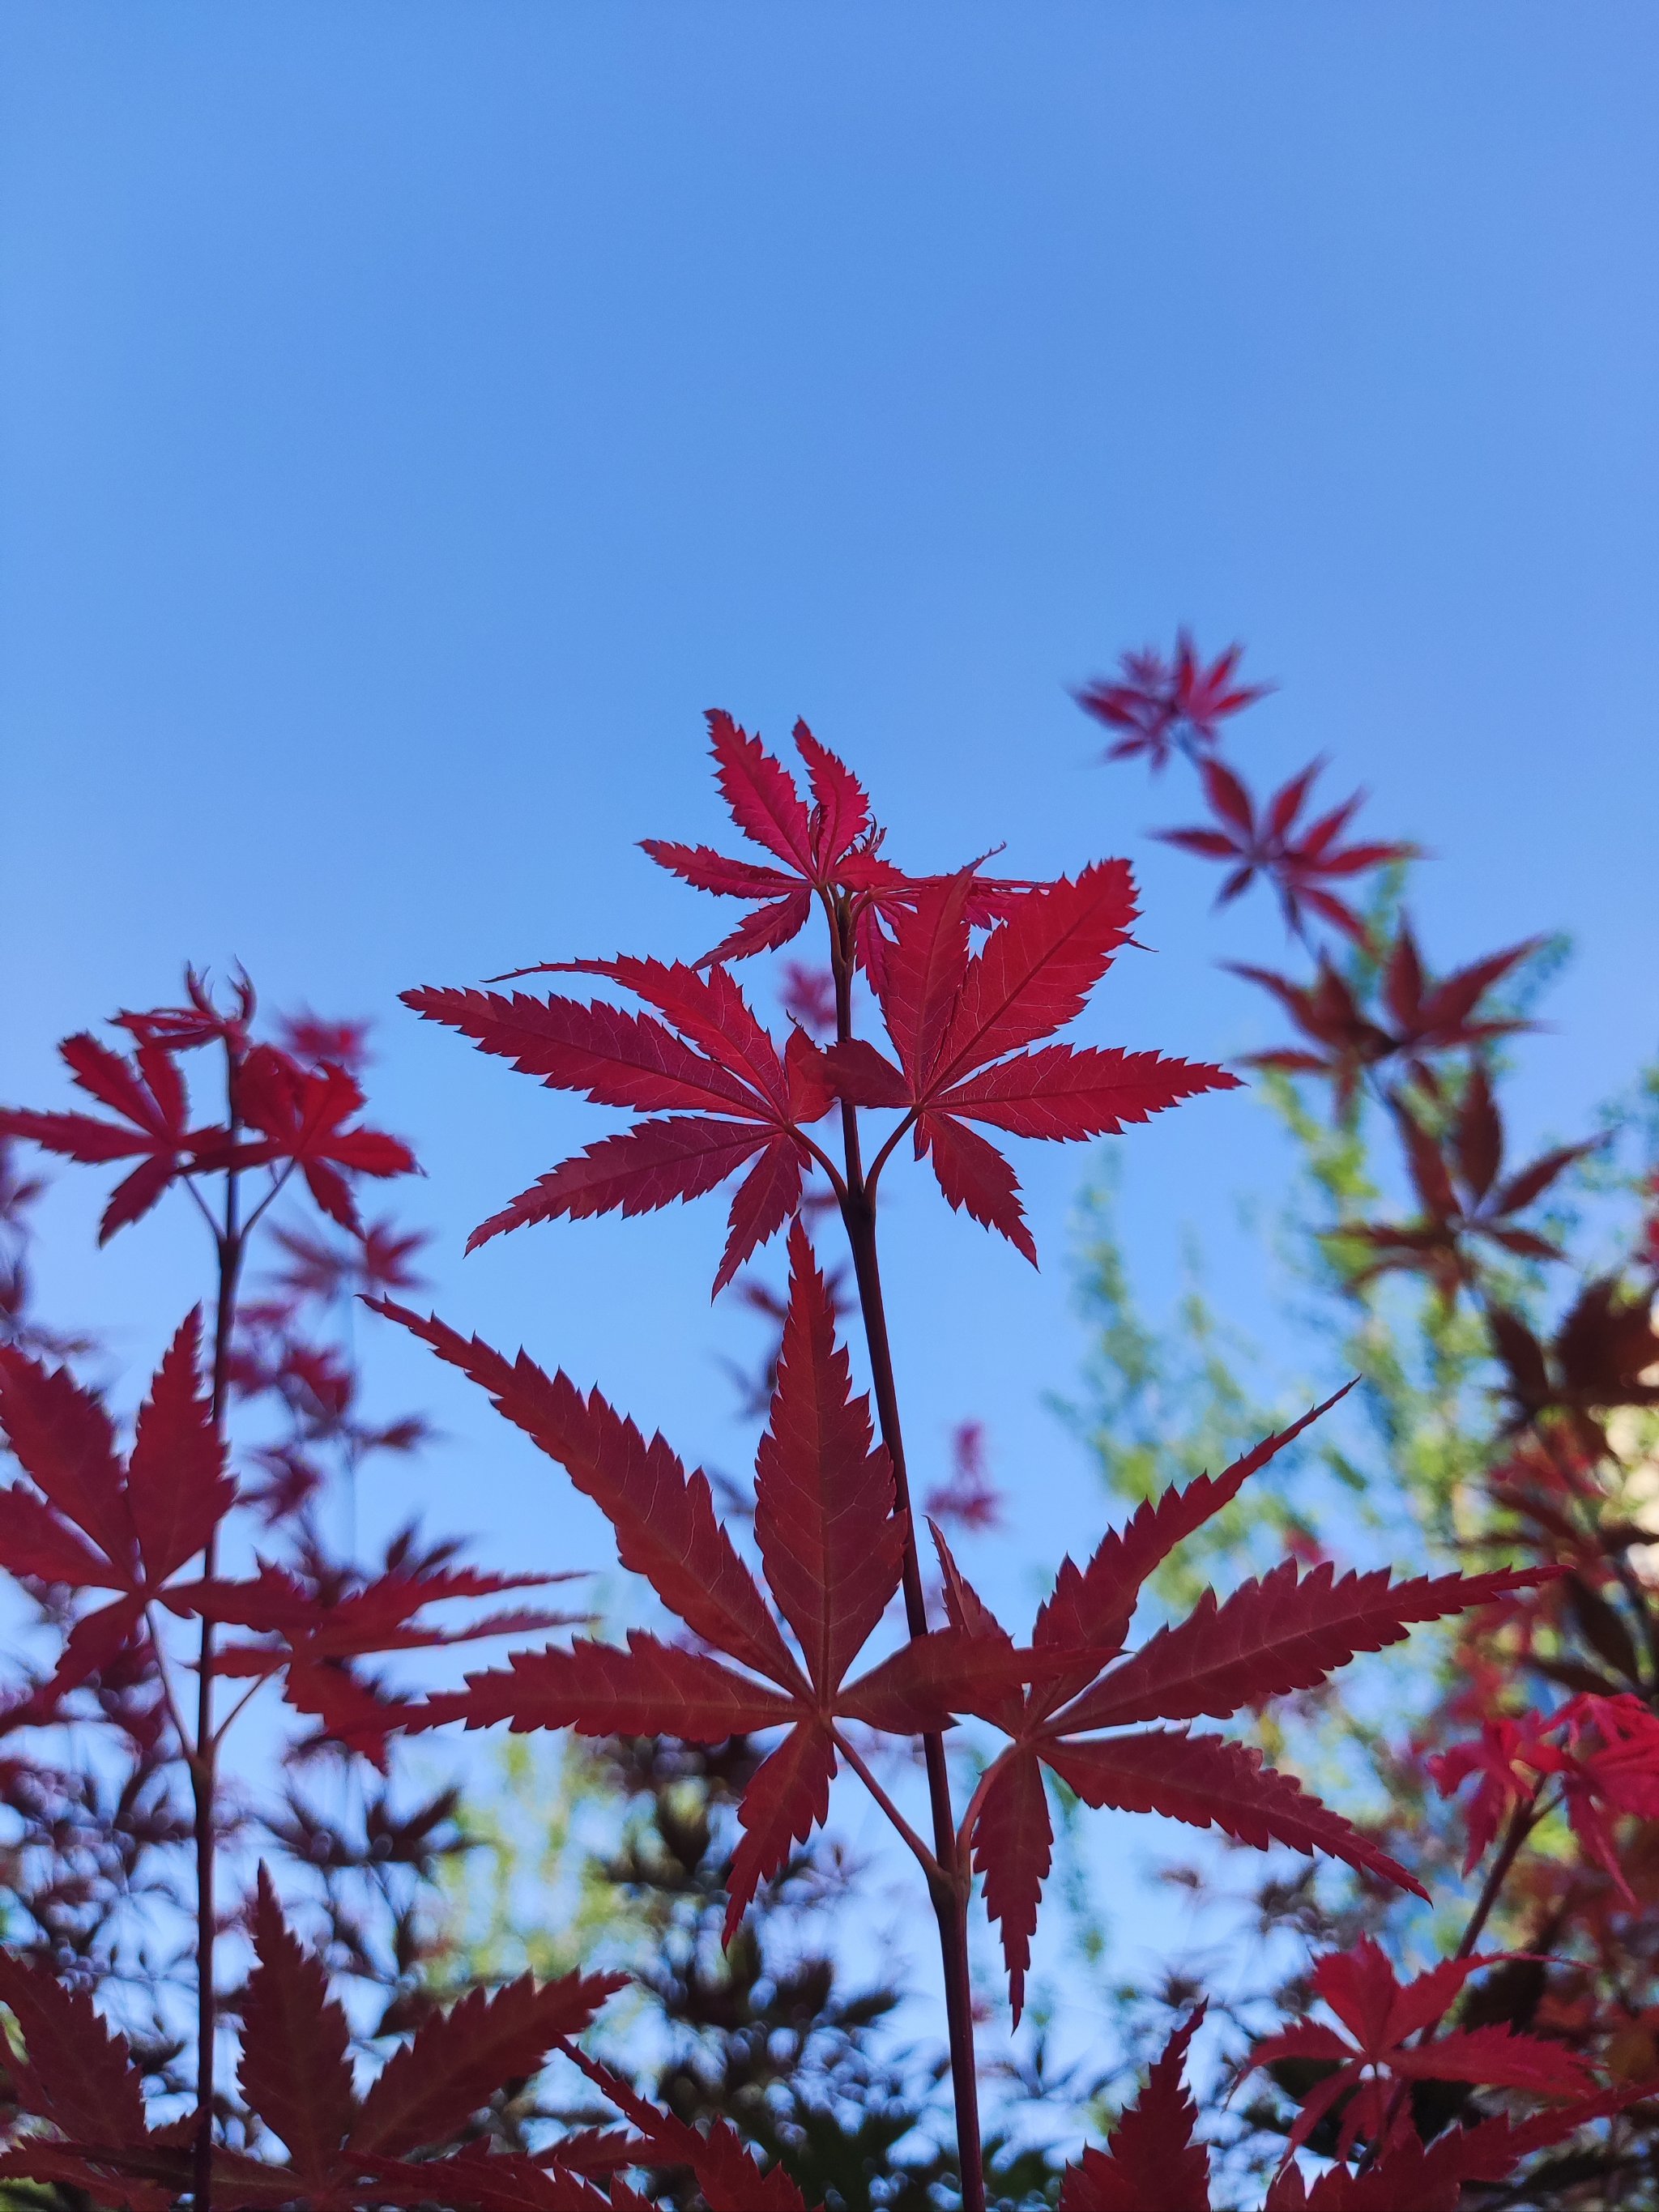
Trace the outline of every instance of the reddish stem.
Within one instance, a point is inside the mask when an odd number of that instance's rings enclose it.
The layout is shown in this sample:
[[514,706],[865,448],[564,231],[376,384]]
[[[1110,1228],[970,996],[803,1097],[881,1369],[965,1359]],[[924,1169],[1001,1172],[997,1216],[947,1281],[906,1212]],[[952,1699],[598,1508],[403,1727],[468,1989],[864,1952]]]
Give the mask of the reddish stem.
[[[938,1874],[929,1885],[939,1927],[963,2212],[985,2212],[986,2202],[966,1922],[970,1880],[957,1840],[943,1736],[934,1732],[922,1737]],[[842,1102],[845,1188],[838,1195],[853,1261],[880,1432],[892,1466],[896,1510],[903,1528],[902,1588],[908,1630],[912,1641],[928,1633],[921,1561],[917,1547],[890,1341],[878,1267],[874,1200],[863,1170],[856,1108]],[[825,897],[830,926],[838,1042],[852,1038],[851,997],[854,967],[851,919],[845,904]]]
[[[216,2028],[216,1809],[218,1743],[214,1729],[215,1637],[212,1620],[204,1615],[200,1634],[195,1759],[191,1765],[197,1886],[198,2057],[198,2126],[193,2148],[193,2201],[195,2212],[210,2212]],[[247,1232],[240,1221],[238,1175],[234,1168],[227,1170],[223,1225],[217,1234],[218,1286],[216,1310],[211,1396],[212,1420],[222,1440],[228,1401],[230,1352],[235,1322],[237,1291]],[[234,1097],[234,1061],[228,1048],[228,1125],[233,1146],[238,1126]],[[209,1539],[204,1559],[204,1579],[212,1581],[216,1571],[216,1530]]]

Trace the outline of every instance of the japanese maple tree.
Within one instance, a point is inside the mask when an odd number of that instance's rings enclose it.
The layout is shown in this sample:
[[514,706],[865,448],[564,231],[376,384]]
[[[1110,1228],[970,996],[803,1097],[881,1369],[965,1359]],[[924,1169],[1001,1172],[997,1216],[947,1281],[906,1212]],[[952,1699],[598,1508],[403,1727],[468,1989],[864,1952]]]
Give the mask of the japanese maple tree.
[[[1223,1474],[1166,1496],[1060,1577],[1026,1644],[996,1623],[939,1543],[949,1619],[929,1620],[883,1298],[878,1241],[878,1194],[902,1144],[929,1165],[945,1200],[1036,1258],[1012,1162],[981,1130],[1064,1142],[1113,1133],[1237,1079],[1205,1063],[1053,1040],[1080,1015],[1128,937],[1138,908],[1127,864],[1105,860],[1054,882],[986,881],[976,866],[919,876],[896,866],[861,783],[802,725],[794,734],[811,789],[725,714],[709,717],[715,773],[736,825],[764,860],[652,842],[646,851],[699,890],[750,902],[752,915],[693,967],[635,956],[550,962],[535,972],[584,975],[629,991],[647,1011],[631,1012],[607,1000],[438,987],[409,992],[411,1007],[543,1082],[647,1117],[552,1168],[476,1231],[473,1241],[560,1216],[641,1212],[703,1194],[739,1174],[715,1288],[793,1218],[782,1354],[756,1475],[757,1578],[717,1520],[708,1484],[590,1391],[386,1300],[379,1305],[484,1387],[499,1409],[608,1514],[623,1565],[645,1577],[684,1633],[527,1651],[428,1705],[425,1721],[720,1739],[744,1730],[783,1731],[744,1794],[727,1929],[763,1881],[827,1814],[831,1782],[843,1766],[873,1796],[921,1867],[939,1929],[964,2203],[984,2204],[966,1923],[975,1870],[1003,1936],[1016,2014],[1049,1853],[1045,1770],[1092,1804],[1160,1813],[1255,1844],[1332,1853],[1389,1882],[1414,1878],[1254,1751],[1187,1724],[1320,1681],[1355,1654],[1538,1578],[1533,1571],[1406,1581],[1286,1565],[1127,1650],[1139,1594],[1149,1574],[1287,1440],[1274,1436]],[[749,1005],[732,964],[795,939],[817,909],[834,989],[835,1036],[821,1046],[799,1023],[777,1041]],[[823,1276],[798,1215],[812,1175],[833,1194],[853,1267],[875,1416],[854,1394]],[[927,1784],[926,1834],[912,1826],[880,1778],[870,1738],[919,1739]],[[1011,1739],[958,1813],[945,1736],[967,1717]],[[858,1669],[893,1600],[902,1595],[904,1642]]]
[[[1277,1061],[1385,1104],[1406,1149],[1419,1218],[1344,1224],[1364,1273],[1419,1272],[1446,1308],[1478,1300],[1511,1382],[1510,1512],[1540,1534],[1474,1572],[1343,1571],[1310,1547],[1136,1634],[1147,1589],[1334,1400],[1146,1502],[1056,1577],[1024,1638],[1004,1627],[960,1567],[946,1532],[992,1510],[970,1450],[924,1536],[914,1504],[881,1279],[880,1200],[907,1148],[950,1206],[1037,1258],[1007,1139],[1091,1140],[1237,1085],[1209,1063],[1065,1037],[1131,939],[1139,908],[1129,864],[1105,858],[1049,882],[900,866],[858,778],[802,724],[793,736],[805,780],[724,714],[708,718],[716,779],[747,852],[651,841],[647,854],[693,889],[749,909],[699,960],[571,957],[493,980],[535,988],[421,988],[409,1006],[542,1083],[635,1117],[504,1200],[471,1243],[528,1226],[651,1212],[732,1185],[716,1291],[781,1234],[788,1262],[749,1517],[722,1518],[710,1480],[572,1377],[416,1310],[409,1239],[358,1212],[361,1184],[409,1174],[410,1148],[366,1120],[359,1033],[308,1017],[264,1036],[251,988],[120,1015],[121,1049],[83,1034],[63,1048],[85,1107],[0,1112],[0,1136],[117,1173],[100,1233],[125,1231],[171,1194],[200,1217],[212,1266],[201,1305],[177,1324],[127,1442],[63,1346],[17,1325],[0,1348],[0,1425],[19,1468],[0,1522],[0,1559],[56,1636],[55,1653],[0,1711],[9,1735],[88,1723],[126,1727],[151,1771],[183,1775],[193,1850],[193,2094],[168,2118],[146,2094],[146,2057],[44,1951],[0,1954],[15,2115],[0,2173],[116,2208],[450,2206],[452,2212],[623,2212],[645,2203],[629,2175],[683,2172],[710,2212],[795,2212],[801,2191],[721,2118],[702,2128],[661,2109],[580,2040],[623,1977],[577,1971],[386,2010],[382,2029],[408,2038],[366,2079],[337,1977],[296,1932],[276,1869],[231,1859],[225,1736],[261,1686],[276,1685],[304,1735],[371,1776],[401,1736],[449,1725],[765,1747],[733,1760],[738,1836],[723,1902],[726,1942],[826,1820],[843,1776],[869,1796],[914,1861],[938,1929],[962,2203],[987,2205],[968,1937],[977,1886],[1020,2017],[1054,1840],[1050,1791],[1349,1869],[1375,1893],[1426,1893],[1419,1872],[1249,1741],[1255,1716],[1429,1622],[1462,1618],[1526,1643],[1516,1669],[1551,1664],[1566,1607],[1607,1667],[1548,1713],[1492,1712],[1431,1769],[1449,1796],[1473,1780],[1468,1862],[1489,1870],[1455,1957],[1413,1977],[1363,1940],[1325,1952],[1310,1984],[1324,2012],[1258,2042],[1256,2068],[1311,2067],[1267,2208],[1443,2207],[1644,2093],[1522,2019],[1470,2020],[1468,2003],[1516,1962],[1478,1949],[1502,1888],[1554,1808],[1602,1878],[1632,1895],[1616,1824],[1659,1815],[1651,1670],[1606,1591],[1607,1547],[1542,1499],[1533,1449],[1570,1489],[1646,1373],[1651,1341],[1614,1285],[1588,1289],[1552,1337],[1498,1292],[1491,1255],[1547,1263],[1558,1248],[1528,1217],[1580,1148],[1509,1171],[1486,1051],[1516,1022],[1488,998],[1524,947],[1431,981],[1403,921],[1385,953],[1348,893],[1408,848],[1346,840],[1355,802],[1304,824],[1310,771],[1261,806],[1219,754],[1226,726],[1261,691],[1182,639],[1172,662],[1144,653],[1083,697],[1127,756],[1194,763],[1218,823],[1175,842],[1228,864],[1227,899],[1264,877],[1317,966],[1313,982],[1265,978],[1304,1038]],[[321,1540],[318,1453],[404,1449],[418,1427],[368,1419],[349,1362],[296,1326],[304,1306],[355,1295],[424,1341],[599,1507],[666,1620],[615,1642],[520,1594],[560,1576],[486,1573],[406,1534],[363,1570]],[[1109,2137],[1065,2175],[1063,2207],[1206,2207],[1211,2175],[1183,2067],[1198,2022],[1187,2020]],[[617,2123],[506,2142],[483,2117],[555,2056],[576,2069]],[[387,1680],[391,1656],[504,1636],[518,1646],[450,1689]],[[1551,2109],[1419,2128],[1421,2086],[1524,2098]],[[738,975],[742,962],[789,947],[781,1032],[767,1024]],[[1386,980],[1374,1005],[1313,932],[1357,944]],[[233,1400],[281,1412],[276,1435],[252,1446],[228,1423]],[[234,1924],[252,1960],[243,1989],[222,1987],[216,1947]],[[1293,2154],[1327,2137],[1336,2164],[1310,2185]],[[246,1281],[257,1238],[276,1267],[262,1297]],[[219,2029],[226,2010],[240,2022],[234,2087]],[[511,1595],[508,1607],[453,1620],[451,1605]],[[415,1856],[441,1805],[407,1823]],[[297,1844],[330,1838],[295,1806]]]

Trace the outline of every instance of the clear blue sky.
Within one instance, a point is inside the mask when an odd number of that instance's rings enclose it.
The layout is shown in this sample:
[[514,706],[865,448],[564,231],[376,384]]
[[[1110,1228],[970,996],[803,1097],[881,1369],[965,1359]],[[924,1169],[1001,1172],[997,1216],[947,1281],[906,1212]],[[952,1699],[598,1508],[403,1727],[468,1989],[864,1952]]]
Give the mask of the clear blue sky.
[[[606,1118],[542,1093],[397,1010],[396,990],[574,951],[702,949],[708,908],[652,871],[631,841],[717,830],[698,716],[717,702],[780,737],[799,712],[867,773],[903,854],[938,866],[1004,839],[1022,873],[1130,848],[1143,865],[1148,945],[1103,993],[1095,1037],[1218,1057],[1266,1041],[1273,1019],[1208,963],[1279,951],[1271,915],[1217,925],[1205,871],[1140,839],[1181,812],[1133,771],[1103,772],[1064,686],[1184,620],[1284,684],[1240,743],[1265,778],[1323,749],[1375,794],[1370,822],[1433,847],[1419,911],[1441,961],[1565,924],[1581,952],[1525,1065],[1522,1138],[1571,1127],[1654,1043],[1656,466],[1656,17],[1646,6],[1202,4],[608,5],[347,0],[261,8],[13,0],[0,19],[0,690],[6,753],[3,1091],[33,1103],[59,1096],[52,1041],[99,1013],[167,995],[179,963],[246,961],[271,1000],[382,1016],[381,1115],[420,1146],[446,1312],[597,1380],[696,1454],[738,1455],[715,1358],[742,1330],[706,1307],[720,1212],[524,1234],[461,1266],[464,1230]],[[1030,1519],[987,1573],[1005,1583],[1098,1518],[1083,1469],[1037,1404],[1075,1372],[1062,1224],[1082,1156],[1025,1151],[1042,1279],[908,1185],[894,1231],[894,1307],[923,1459],[957,1413],[980,1413]],[[495,1547],[605,1557],[598,1524],[421,1366],[388,1354],[393,1388],[436,1405],[456,1440],[417,1489]],[[1164,1288],[1181,1221],[1216,1219],[1273,1161],[1256,1109],[1222,1100],[1127,1140],[1136,1249]],[[167,1228],[130,1234],[100,1261],[56,1245],[46,1292],[143,1358],[194,1291],[191,1255]],[[68,1188],[55,1217],[65,1241],[91,1217]]]

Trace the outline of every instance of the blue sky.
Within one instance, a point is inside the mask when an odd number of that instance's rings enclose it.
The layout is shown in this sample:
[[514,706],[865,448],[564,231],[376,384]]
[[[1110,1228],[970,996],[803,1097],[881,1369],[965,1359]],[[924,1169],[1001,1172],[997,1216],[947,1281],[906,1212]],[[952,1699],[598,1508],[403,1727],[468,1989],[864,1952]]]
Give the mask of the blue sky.
[[[780,738],[799,712],[866,774],[902,855],[937,866],[1003,840],[1021,873],[1131,850],[1144,877],[1148,955],[1124,960],[1089,1023],[1092,1038],[1220,1058],[1267,1041],[1274,1018],[1211,964],[1281,951],[1269,911],[1212,920],[1207,874],[1142,836],[1188,808],[1130,769],[1105,772],[1064,687],[1185,620],[1283,684],[1238,740],[1263,781],[1328,750],[1334,781],[1370,788],[1370,823],[1434,848],[1415,903],[1441,963],[1564,925],[1580,951],[1522,1066],[1518,1141],[1567,1131],[1653,1047],[1656,530],[1655,17],[1637,5],[1089,5],[359,4],[14,4],[0,18],[0,702],[8,758],[3,1088],[32,1103],[58,1097],[52,1040],[113,1006],[167,997],[180,963],[245,961],[270,999],[380,1017],[380,1113],[420,1148],[445,1312],[593,1379],[696,1455],[741,1451],[717,1359],[744,1331],[706,1304],[720,1211],[528,1233],[460,1263],[465,1228],[608,1120],[487,1064],[397,1009],[396,991],[571,952],[702,950],[709,910],[651,869],[632,841],[718,832],[699,714],[717,702]],[[896,1329],[923,1472],[957,1414],[981,1414],[1023,1519],[984,1570],[1006,1592],[1099,1519],[1085,1469],[1039,1403],[1081,1360],[1063,1255],[1079,1153],[1023,1158],[1043,1276],[904,1184],[890,1244]],[[1257,1108],[1210,1100],[1124,1141],[1130,1227],[1153,1292],[1170,1290],[1182,1224],[1212,1224],[1224,1295],[1252,1297],[1230,1209],[1278,1158]],[[386,1352],[387,1392],[434,1406],[453,1439],[407,1492],[511,1552],[606,1558],[598,1522],[406,1352]],[[90,1194],[63,1188],[43,1289],[142,1363],[196,1291],[197,1255],[165,1224],[89,1255]]]

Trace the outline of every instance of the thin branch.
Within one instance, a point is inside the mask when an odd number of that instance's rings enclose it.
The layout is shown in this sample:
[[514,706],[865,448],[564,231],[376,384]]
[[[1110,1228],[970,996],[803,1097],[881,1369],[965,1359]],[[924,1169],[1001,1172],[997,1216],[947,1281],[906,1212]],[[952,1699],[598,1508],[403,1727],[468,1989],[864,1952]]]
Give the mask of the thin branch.
[[931,1884],[948,1880],[936,1856],[907,1820],[862,1757],[838,1728],[831,1727],[832,1740],[853,1771],[858,1776],[922,1869]]
[[267,1674],[255,1679],[218,1724],[212,1739],[213,1746],[216,1752],[222,1743],[231,1726],[253,1698],[274,1676]]

